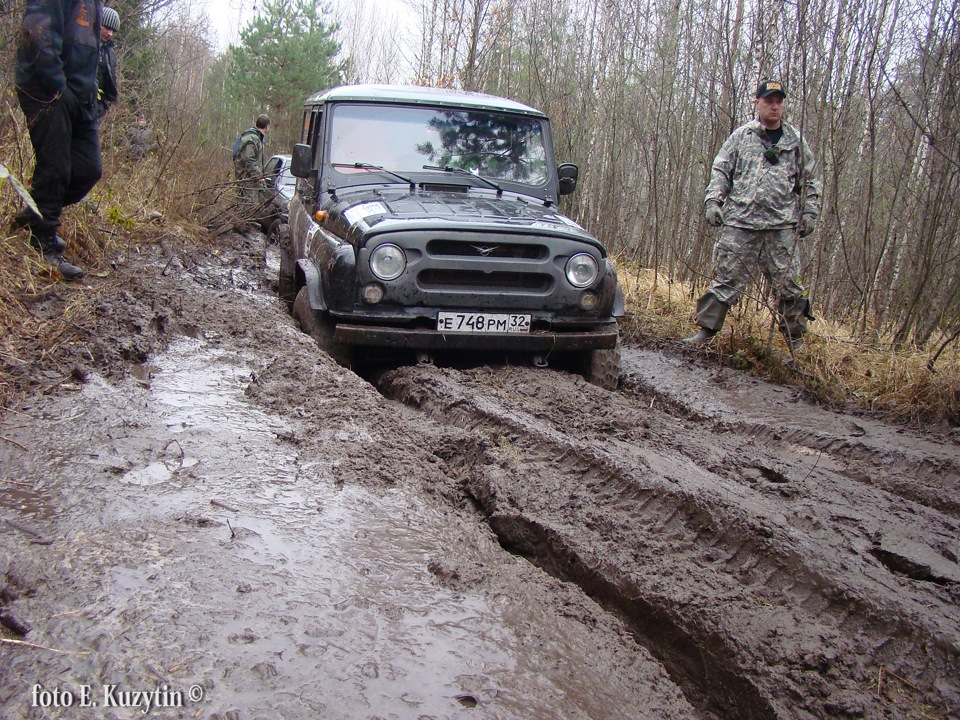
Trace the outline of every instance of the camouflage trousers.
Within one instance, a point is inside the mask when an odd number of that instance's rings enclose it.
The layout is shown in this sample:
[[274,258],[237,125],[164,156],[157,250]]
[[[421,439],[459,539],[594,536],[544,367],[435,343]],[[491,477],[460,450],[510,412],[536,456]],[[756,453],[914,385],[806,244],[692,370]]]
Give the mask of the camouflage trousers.
[[244,180],[238,188],[239,209],[244,220],[258,222],[270,212],[265,208],[268,204],[269,197],[264,191],[261,185],[255,180]]
[[772,230],[750,230],[725,226],[714,250],[715,277],[709,289],[720,301],[730,305],[735,304],[751,282],[760,280],[760,273],[769,280],[772,291],[778,299],[791,300],[803,296],[804,288],[799,282],[801,260],[799,243],[794,229]]
[[805,332],[809,308],[804,288],[799,281],[801,261],[798,237],[793,229],[773,230],[751,230],[725,226],[714,251],[715,277],[707,292],[726,306],[734,305],[752,281],[760,282],[761,274],[769,281],[773,294],[777,298],[781,332],[790,337],[798,337]]

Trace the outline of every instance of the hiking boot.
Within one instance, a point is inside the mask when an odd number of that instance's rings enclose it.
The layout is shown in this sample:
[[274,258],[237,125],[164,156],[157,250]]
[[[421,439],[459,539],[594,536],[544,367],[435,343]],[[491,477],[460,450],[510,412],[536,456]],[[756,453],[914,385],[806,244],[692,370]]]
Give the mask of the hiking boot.
[[58,270],[65,280],[71,280],[84,278],[84,270],[64,259],[62,253],[66,243],[56,233],[48,236],[38,236],[32,232],[31,237],[31,244],[40,251],[45,262]]
[[706,344],[715,337],[718,331],[706,328],[700,328],[700,330],[694,335],[682,340],[683,343],[696,347],[701,346]]
[[47,250],[43,252],[43,260],[58,270],[65,280],[73,280],[83,278],[85,273],[81,268],[64,259],[62,255],[59,251],[51,250]]

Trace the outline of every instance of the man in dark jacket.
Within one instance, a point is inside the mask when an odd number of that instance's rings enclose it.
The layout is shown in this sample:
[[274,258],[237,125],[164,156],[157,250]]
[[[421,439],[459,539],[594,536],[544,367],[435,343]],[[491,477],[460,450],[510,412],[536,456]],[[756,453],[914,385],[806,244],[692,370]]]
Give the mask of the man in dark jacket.
[[102,176],[102,165],[97,122],[97,74],[100,40],[100,0],[28,0],[22,22],[16,65],[16,89],[21,108],[26,116],[36,161],[30,191],[42,215],[38,217],[30,211],[22,220],[31,227],[31,244],[41,252],[44,259],[69,280],[83,277],[83,270],[63,259],[64,243],[57,233],[63,207],[82,200]]
[[101,17],[101,42],[97,80],[98,88],[97,100],[98,104],[98,121],[106,114],[110,107],[118,98],[118,89],[116,61],[113,38],[114,34],[119,31],[120,18],[116,10],[103,6]]

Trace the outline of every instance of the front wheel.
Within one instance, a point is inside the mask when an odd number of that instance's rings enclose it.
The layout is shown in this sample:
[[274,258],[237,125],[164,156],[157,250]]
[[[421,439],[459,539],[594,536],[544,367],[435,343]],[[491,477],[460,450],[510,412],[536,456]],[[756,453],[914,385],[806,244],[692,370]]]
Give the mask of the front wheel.
[[267,232],[266,230],[267,242],[269,244],[275,244],[279,245],[282,237],[285,233],[289,231],[289,225],[281,219],[277,218],[270,223]]
[[613,348],[588,351],[584,360],[584,377],[590,383],[608,390],[615,390],[619,387],[621,363],[621,345],[619,335]]
[[304,285],[297,295],[293,305],[293,316],[298,321],[303,332],[311,336],[322,350],[328,354],[339,364],[350,369],[352,362],[351,346],[338,342],[334,338],[335,324],[327,312],[315,310],[310,306],[308,291]]

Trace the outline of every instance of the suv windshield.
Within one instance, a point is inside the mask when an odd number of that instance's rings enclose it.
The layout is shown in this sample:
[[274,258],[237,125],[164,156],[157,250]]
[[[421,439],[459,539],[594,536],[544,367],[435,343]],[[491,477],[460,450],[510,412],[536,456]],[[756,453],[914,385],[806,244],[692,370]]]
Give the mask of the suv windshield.
[[485,177],[540,186],[547,182],[547,162],[542,123],[539,119],[480,110],[351,104],[337,106],[333,111],[330,161],[340,173],[365,172],[342,167],[346,165],[377,165],[395,172],[406,173],[422,172],[425,165],[455,168]]

